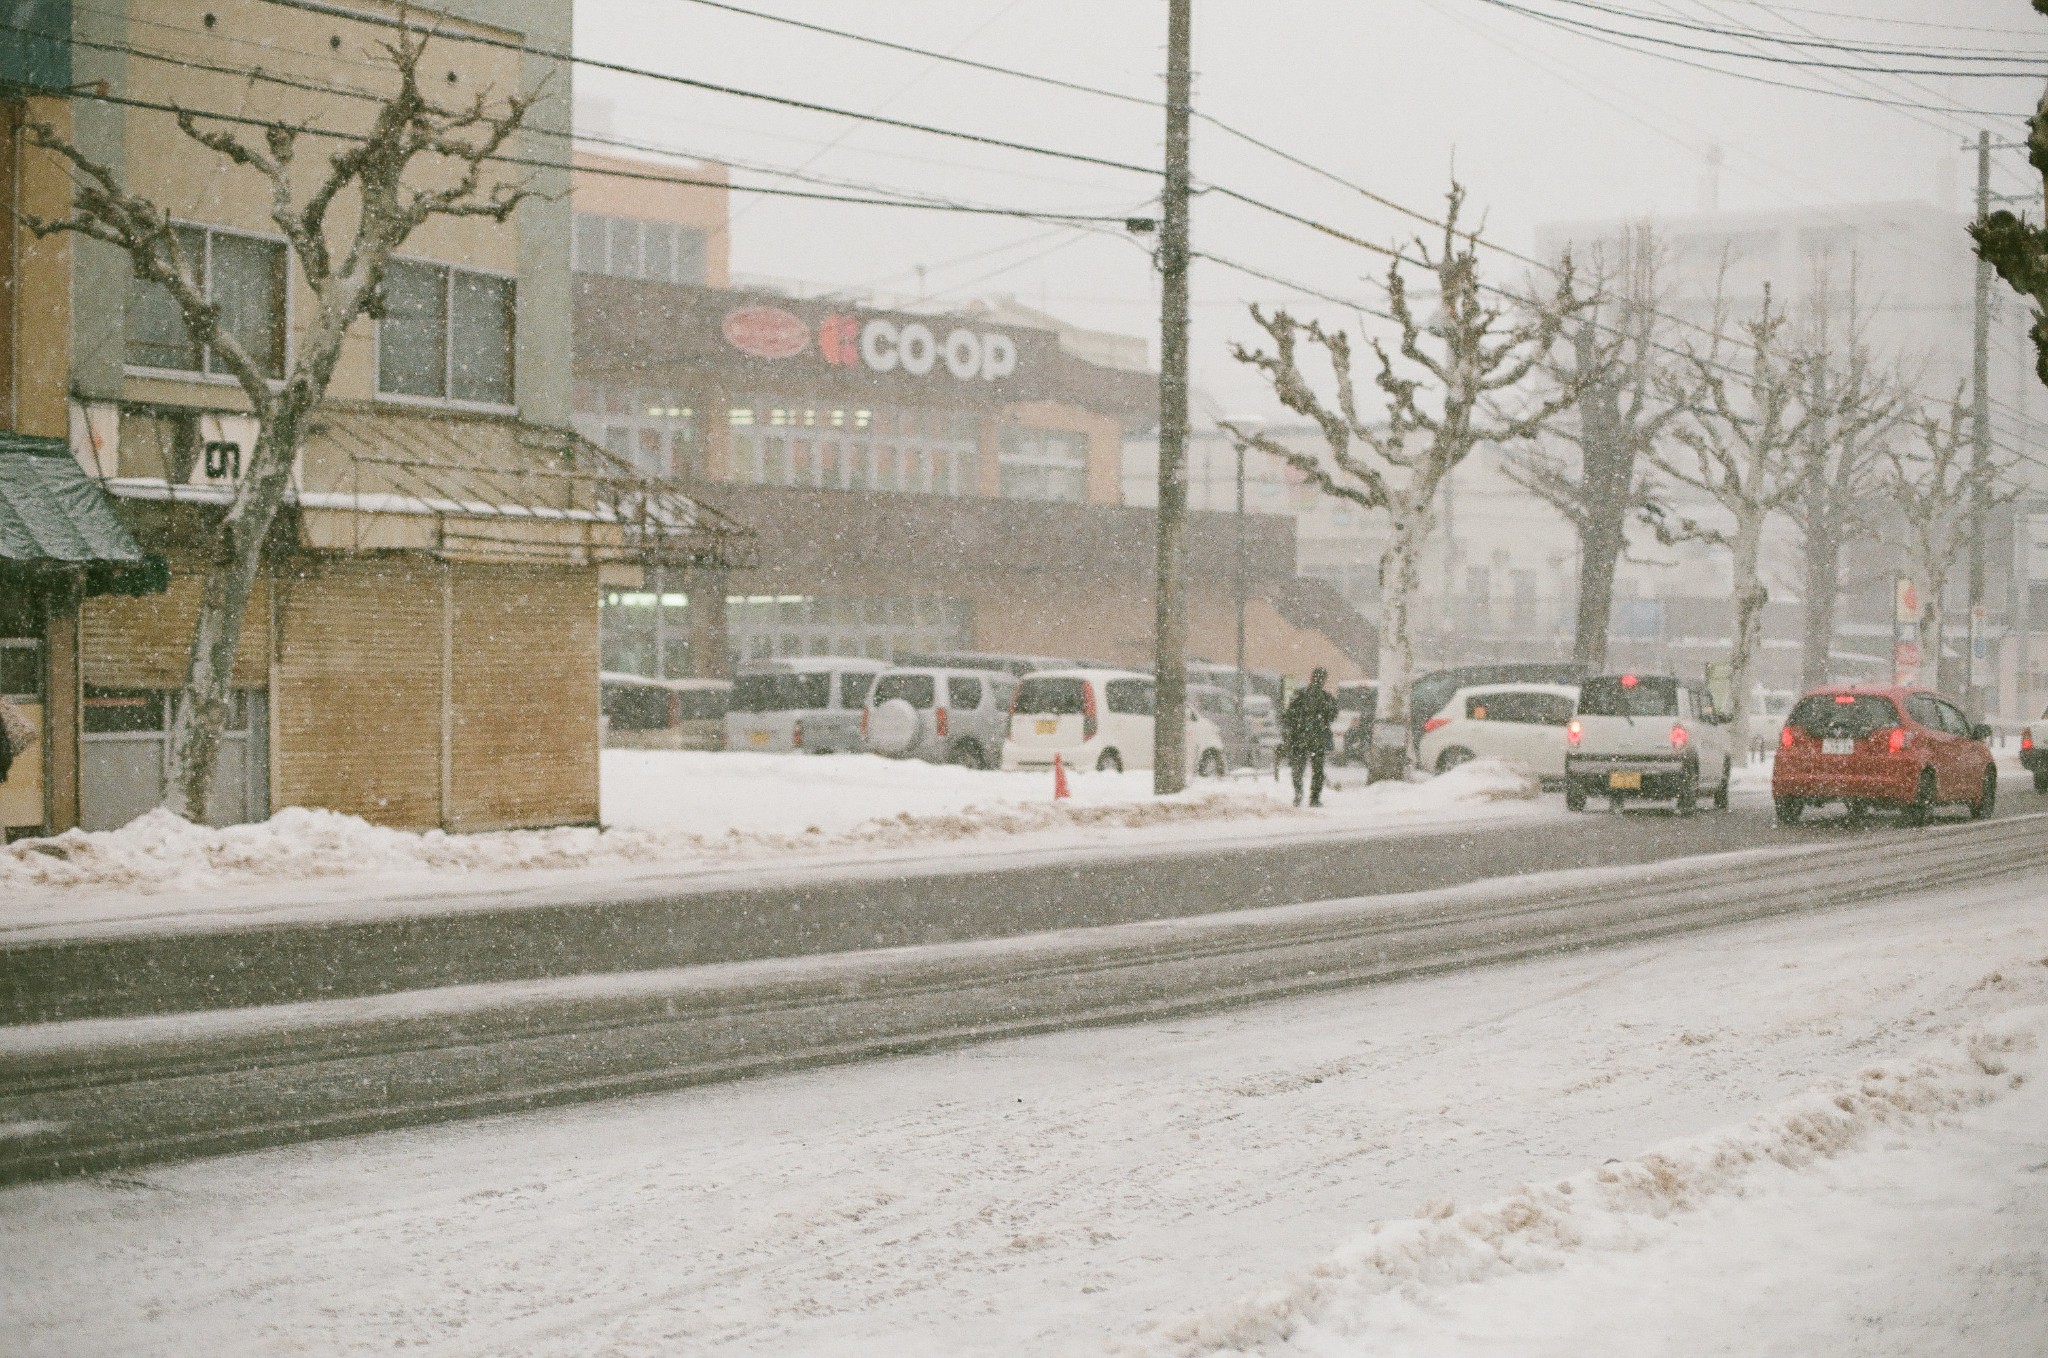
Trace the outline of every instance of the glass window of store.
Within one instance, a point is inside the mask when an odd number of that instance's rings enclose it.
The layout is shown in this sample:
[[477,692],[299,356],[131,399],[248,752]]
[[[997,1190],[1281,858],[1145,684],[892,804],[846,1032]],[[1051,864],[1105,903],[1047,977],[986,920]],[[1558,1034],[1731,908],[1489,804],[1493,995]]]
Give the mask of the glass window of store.
[[855,598],[824,596],[729,596],[727,607],[728,636],[735,655],[740,660],[830,655],[892,659],[901,654],[965,649],[972,639],[972,607],[965,601],[942,596]]
[[701,474],[698,410],[691,396],[667,388],[610,386],[580,381],[576,387],[574,424],[578,432],[650,476],[690,478]]
[[756,484],[951,496],[979,494],[979,415],[940,408],[832,405],[773,395],[735,396],[727,411],[735,479]]
[[1082,433],[1018,427],[1005,428],[999,457],[1000,495],[1009,498],[1077,503],[1086,501],[1088,438]]
[[706,280],[705,232],[675,223],[648,221],[590,213],[574,214],[573,269],[578,272],[703,286]]

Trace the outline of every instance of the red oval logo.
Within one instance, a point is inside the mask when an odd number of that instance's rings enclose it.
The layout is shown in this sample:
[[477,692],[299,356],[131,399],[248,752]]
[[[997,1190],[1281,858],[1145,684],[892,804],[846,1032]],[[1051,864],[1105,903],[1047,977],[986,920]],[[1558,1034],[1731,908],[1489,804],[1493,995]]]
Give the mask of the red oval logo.
[[724,318],[722,331],[729,343],[744,353],[766,359],[788,358],[802,352],[809,344],[809,330],[800,318],[785,310],[767,305],[735,309]]

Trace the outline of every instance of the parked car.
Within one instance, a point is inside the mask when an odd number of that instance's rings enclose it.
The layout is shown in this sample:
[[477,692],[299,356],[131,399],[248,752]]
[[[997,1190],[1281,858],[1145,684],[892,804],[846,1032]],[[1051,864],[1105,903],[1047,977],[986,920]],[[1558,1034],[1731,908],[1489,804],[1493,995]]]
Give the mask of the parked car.
[[[2033,726],[2022,729],[2020,740],[2020,760],[2023,767],[2032,775],[2034,790],[2038,793],[2048,793],[2048,750],[2037,745]],[[2048,736],[2048,711],[2044,711],[2041,723],[2044,727],[2044,736]]]
[[1477,757],[1490,757],[1511,764],[1555,785],[1565,776],[1566,733],[1575,711],[1579,693],[1577,685],[1493,684],[1460,688],[1443,708],[1424,723],[1418,762],[1420,766],[1440,774]]
[[726,746],[733,751],[824,753],[861,749],[860,720],[873,677],[889,667],[885,662],[855,657],[809,657],[748,662],[737,674],[726,723]]
[[994,768],[1008,731],[1010,703],[1019,681],[1006,671],[929,667],[896,667],[877,675],[861,717],[861,731],[867,749],[887,756],[964,765],[973,768]]
[[[1012,706],[1009,737],[1003,744],[1002,765],[1005,769],[1050,769],[1057,754],[1069,768],[1107,770],[1151,768],[1154,742],[1154,681],[1150,675],[1118,669],[1073,669],[1031,674],[1023,678]],[[1214,724],[1190,707],[1186,715],[1189,772],[1202,776],[1221,776],[1226,770],[1221,733]]]
[[[1257,767],[1261,765],[1261,735],[1247,711],[1240,709],[1235,693],[1218,685],[1203,683],[1190,683],[1187,690],[1188,702],[1200,715],[1216,726],[1219,731],[1226,769]],[[1247,694],[1247,708],[1252,700],[1264,696]]]
[[897,657],[895,664],[900,667],[917,668],[941,668],[971,670],[1000,670],[1016,677],[1042,670],[1076,668],[1080,662],[1070,657],[1065,658],[1005,653],[944,652],[909,654]]
[[1577,685],[1584,675],[1584,667],[1575,664],[1556,662],[1513,662],[1462,666],[1425,673],[1413,680],[1409,692],[1408,717],[1408,747],[1419,750],[1422,723],[1442,709],[1458,689],[1475,685],[1503,683],[1550,684]]
[[1280,727],[1278,710],[1273,698],[1263,693],[1251,693],[1246,696],[1244,704],[1245,716],[1253,731],[1254,737],[1261,749],[1269,754],[1277,748],[1280,741]]
[[1339,715],[1332,725],[1334,760],[1339,763],[1363,762],[1370,747],[1372,731],[1378,707],[1379,686],[1378,680],[1342,680],[1333,686],[1332,692],[1338,704]]
[[1841,801],[1853,820],[1875,805],[1899,809],[1912,822],[1922,822],[1939,806],[1965,805],[1973,819],[1988,816],[1995,810],[1997,779],[1988,726],[1972,723],[1957,705],[1931,691],[1897,687],[1835,686],[1812,690],[1798,701],[1783,725],[1771,786],[1779,822],[1794,823],[1813,805]]
[[717,750],[725,748],[725,722],[733,686],[729,681],[706,678],[659,679],[613,672],[601,673],[601,739],[604,746],[616,748]]
[[1681,815],[1692,814],[1702,793],[1710,794],[1716,810],[1728,809],[1734,750],[1725,717],[1714,711],[1701,692],[1673,677],[1629,674],[1590,677],[1582,681],[1576,711],[1566,728],[1565,797],[1568,810],[1584,811],[1589,796],[1606,797],[1616,809],[1629,799],[1670,800]]

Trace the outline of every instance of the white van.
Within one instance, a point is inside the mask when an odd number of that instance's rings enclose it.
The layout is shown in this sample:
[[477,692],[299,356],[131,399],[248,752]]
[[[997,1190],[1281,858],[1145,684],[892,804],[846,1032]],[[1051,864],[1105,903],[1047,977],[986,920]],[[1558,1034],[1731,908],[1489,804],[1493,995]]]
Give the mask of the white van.
[[733,751],[826,753],[861,750],[861,717],[874,676],[889,668],[886,662],[856,657],[805,657],[749,662],[737,673],[725,722],[726,748]]
[[[1007,770],[1051,768],[1056,753],[1068,769],[1122,770],[1151,768],[1154,738],[1154,679],[1144,673],[1110,669],[1074,669],[1027,674],[1022,680],[1011,708],[1009,738],[1003,744],[1002,767]],[[1203,776],[1221,777],[1226,769],[1221,732],[1216,725],[1190,708],[1186,715],[1189,772]]]

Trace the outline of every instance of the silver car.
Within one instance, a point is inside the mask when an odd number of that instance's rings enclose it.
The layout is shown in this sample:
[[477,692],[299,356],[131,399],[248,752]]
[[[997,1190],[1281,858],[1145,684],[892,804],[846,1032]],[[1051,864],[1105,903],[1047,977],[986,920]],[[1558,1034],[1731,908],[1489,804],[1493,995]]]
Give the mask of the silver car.
[[728,751],[826,753],[861,749],[861,722],[868,689],[876,675],[888,668],[886,662],[855,657],[809,657],[749,662],[736,675],[725,725]]
[[875,679],[861,719],[866,748],[878,754],[981,768],[995,768],[1009,724],[1009,709],[1019,681],[1007,671],[932,667],[903,667],[886,670]]

